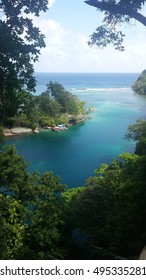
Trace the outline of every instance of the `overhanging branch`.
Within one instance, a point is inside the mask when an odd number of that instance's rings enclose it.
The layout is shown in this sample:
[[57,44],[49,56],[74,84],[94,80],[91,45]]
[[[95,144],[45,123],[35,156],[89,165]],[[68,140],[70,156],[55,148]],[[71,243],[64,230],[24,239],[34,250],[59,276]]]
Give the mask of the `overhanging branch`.
[[107,11],[112,14],[117,15],[115,14],[124,15],[122,16],[126,15],[130,17],[131,18],[133,18],[138,21],[145,26],[146,26],[146,17],[141,14],[138,12],[133,10],[132,8],[130,9],[126,7],[122,7],[121,5],[105,2],[96,0],[86,0],[85,3],[89,5],[93,6],[102,11]]

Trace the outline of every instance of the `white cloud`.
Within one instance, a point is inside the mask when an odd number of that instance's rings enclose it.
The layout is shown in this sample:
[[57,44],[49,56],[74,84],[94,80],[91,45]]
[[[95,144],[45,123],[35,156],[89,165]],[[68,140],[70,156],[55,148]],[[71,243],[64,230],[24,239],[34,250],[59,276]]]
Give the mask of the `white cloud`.
[[62,27],[60,23],[50,19],[47,20],[43,19],[36,20],[40,22],[38,22],[34,23],[39,26],[40,30],[42,31],[46,38],[45,39],[46,46],[45,48],[41,50],[41,54],[40,56],[39,63],[36,63],[35,66],[36,71],[56,71],[54,67],[58,65],[63,65],[68,59],[69,54],[66,48],[66,38],[68,34],[68,32]]
[[48,0],[49,4],[49,8],[50,7],[55,3],[55,0]]
[[134,33],[130,41],[129,36],[125,44],[125,52],[116,51],[113,47],[109,47],[109,46],[102,50],[98,48],[94,47],[89,47],[87,43],[88,37],[81,34],[78,37],[76,45],[76,49],[74,49],[74,59],[76,56],[76,62],[78,62],[78,68],[76,68],[81,70],[79,71],[92,72],[141,72],[145,67],[146,47],[145,49],[146,43],[146,39],[143,33],[138,33],[136,37]]
[[[126,52],[121,52],[117,51],[112,47],[108,47],[102,50],[98,48],[88,46],[87,42],[90,38],[84,34],[78,34],[73,32],[66,29],[58,22],[52,19],[38,18],[34,20],[35,25],[39,26],[40,29],[45,36],[46,48],[41,50],[41,54],[39,60],[35,65],[35,71],[56,72],[141,72],[145,68],[144,63],[145,65],[144,57],[146,57],[146,48],[145,50],[146,41],[145,37],[140,34],[139,35],[138,30],[135,39],[135,33],[133,33],[133,37],[127,34],[127,39],[125,42]],[[131,33],[131,29],[127,32]]]

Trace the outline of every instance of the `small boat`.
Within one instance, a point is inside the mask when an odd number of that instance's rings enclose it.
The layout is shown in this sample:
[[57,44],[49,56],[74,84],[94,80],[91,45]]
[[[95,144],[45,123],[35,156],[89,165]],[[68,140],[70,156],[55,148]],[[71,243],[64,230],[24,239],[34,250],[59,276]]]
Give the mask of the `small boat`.
[[66,129],[65,125],[64,124],[60,125],[62,124],[52,127],[52,130],[57,131],[62,131]]
[[62,130],[63,129],[65,129],[65,124],[60,124],[56,126]]

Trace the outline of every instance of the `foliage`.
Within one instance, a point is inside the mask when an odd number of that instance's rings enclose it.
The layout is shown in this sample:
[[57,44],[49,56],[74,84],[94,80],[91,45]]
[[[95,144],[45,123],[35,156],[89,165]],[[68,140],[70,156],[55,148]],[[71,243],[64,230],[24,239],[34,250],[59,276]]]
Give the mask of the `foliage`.
[[96,175],[87,180],[86,185],[76,197],[72,200],[72,212],[74,225],[78,230],[82,236],[86,236],[87,254],[89,259],[110,259],[123,257],[124,258],[134,258],[138,255],[145,243],[145,223],[144,223],[146,211],[145,212],[146,191],[145,193],[146,185],[145,175],[146,159],[144,156],[141,157],[134,155],[123,154],[125,155],[121,155],[122,161],[115,161],[101,171],[96,171]]
[[137,94],[146,95],[146,70],[143,70],[143,71],[140,75],[137,80],[132,87],[132,88]]
[[103,25],[98,27],[94,33],[90,36],[90,41],[88,43],[89,46],[91,46],[95,45],[100,48],[104,48],[105,47],[109,44],[113,45],[114,46],[116,50],[124,51],[124,46],[122,45],[124,36],[126,36],[120,31],[116,31],[111,28],[112,27],[106,26],[105,24]]
[[65,89],[62,85],[57,82],[51,82],[47,85],[47,89],[45,93],[46,94],[49,96],[53,103],[53,101],[56,101],[60,106],[60,110],[62,113],[66,113],[74,115],[80,114],[81,112],[85,110],[84,108],[85,104],[86,103],[82,102],[75,96],[70,92],[65,90]]
[[63,124],[61,123],[67,124],[71,118],[75,120],[76,118],[78,121],[78,115],[86,113],[85,106],[85,102],[80,101],[79,99],[70,92],[66,91],[64,87],[60,84],[56,82],[51,82],[47,86],[47,90],[40,95],[31,97],[30,102],[26,103],[19,111],[11,120],[15,126],[25,126],[34,129],[37,127],[41,127],[54,126],[58,124]]
[[0,126],[0,141],[3,137],[3,128],[4,127]]
[[30,91],[34,91],[35,85],[35,79],[33,75],[34,72],[33,63],[38,60],[41,48],[45,47],[44,38],[39,29],[33,25],[33,22],[29,15],[39,16],[41,11],[46,11],[48,2],[47,0],[29,1],[21,0],[23,1],[1,0],[0,3],[0,11],[1,15],[0,24],[0,83],[0,120],[1,124],[8,125],[8,120],[6,119],[13,117],[17,113],[20,106],[25,103],[27,97],[29,100],[30,94],[24,90],[28,89]]
[[61,183],[59,178],[55,176],[50,172],[47,172],[41,176],[36,172],[30,174],[27,169],[27,165],[21,156],[16,155],[16,150],[13,146],[4,148],[0,152],[0,193],[1,207],[0,211],[1,217],[1,222],[0,235],[2,241],[0,253],[0,259],[47,259],[62,258],[63,254],[63,250],[58,245],[60,241],[61,232],[61,228],[63,225],[63,203],[64,199],[60,194],[65,190],[65,186]]
[[15,90],[10,93],[6,91],[1,92],[1,96],[0,115],[0,124],[8,127],[9,126],[11,127],[13,123],[13,117],[21,113],[29,114],[33,108],[33,104],[32,95],[28,92],[23,90],[21,91]]
[[51,99],[47,92],[45,92],[40,95],[41,96],[36,97],[36,100],[35,101],[38,107],[38,109],[47,115],[51,116],[49,117],[54,117],[58,115],[59,115],[60,111],[61,111],[61,107],[59,103],[55,100]]
[[23,217],[22,212],[22,208],[19,201],[17,201],[13,198],[9,196],[6,196],[2,194],[0,194],[0,209],[1,219],[0,238],[1,242],[0,243],[0,259],[16,259],[19,254],[19,250],[22,248],[23,244],[23,235],[25,226],[23,225],[22,220]]
[[91,40],[88,42],[90,46],[95,45],[99,47],[105,47],[110,44],[114,46],[117,50],[123,51],[124,50],[123,41],[124,35],[121,30],[117,30],[118,23],[120,26],[124,23],[129,24],[131,21],[133,19],[139,22],[145,26],[146,26],[146,17],[140,13],[142,9],[146,2],[145,0],[133,0],[129,1],[125,0],[108,0],[104,1],[92,0],[86,0],[85,3],[92,6],[98,8],[96,9],[104,13],[103,24],[104,25],[99,26],[94,33],[90,36]]
[[136,144],[135,153],[139,155],[146,155],[146,120],[142,119],[138,119],[135,124],[131,125],[128,127],[128,131],[125,136],[127,140],[132,140],[136,141]]
[[38,56],[41,48],[45,46],[44,41],[44,37],[40,32],[39,28],[33,26],[33,21],[28,17],[28,13],[38,17],[41,11],[46,11],[48,2],[47,0],[31,1],[32,2],[23,0],[23,1],[15,2],[11,0],[7,1],[2,0],[0,4],[0,9],[3,16],[4,20],[0,19],[0,25],[1,43],[0,47],[1,51],[0,56],[1,63],[0,72],[0,78],[2,90],[6,89],[6,90],[10,89],[10,85],[13,89],[15,88],[19,88],[25,84],[26,84],[28,88],[32,90],[34,86],[33,68],[32,63],[38,60]]
[[135,123],[136,124],[130,125],[129,124],[128,131],[125,136],[128,140],[130,140],[139,141],[141,138],[146,137],[146,120],[142,119],[137,119]]

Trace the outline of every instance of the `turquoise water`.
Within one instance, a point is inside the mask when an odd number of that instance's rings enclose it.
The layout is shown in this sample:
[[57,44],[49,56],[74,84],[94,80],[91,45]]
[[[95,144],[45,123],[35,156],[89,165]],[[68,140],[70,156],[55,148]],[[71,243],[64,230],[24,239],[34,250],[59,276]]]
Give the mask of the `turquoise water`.
[[[128,125],[133,123],[138,118],[145,117],[146,98],[144,97],[135,95],[130,88],[130,83],[136,79],[137,74],[129,74],[129,85],[127,78],[124,84],[124,74],[112,77],[111,74],[106,74],[106,78],[99,79],[100,83],[97,83],[97,77],[89,75],[89,79],[87,82],[87,73],[85,76],[85,87],[83,80],[83,73],[78,79],[78,83],[73,75],[68,79],[68,75],[61,74],[69,89],[81,99],[87,101],[87,107],[91,106],[95,106],[95,111],[91,114],[91,118],[84,123],[72,127],[67,130],[59,132],[49,131],[44,131],[39,134],[34,134],[21,137],[13,137],[5,139],[4,145],[11,144],[15,144],[19,154],[23,155],[26,161],[31,163],[29,168],[31,171],[36,170],[43,172],[47,170],[51,170],[62,178],[62,182],[66,184],[70,187],[74,187],[81,186],[89,176],[93,175],[95,170],[104,162],[109,163],[121,153],[125,151],[129,152],[133,152],[135,147],[134,143],[126,141],[124,138]],[[40,89],[44,87],[44,81],[38,85]],[[72,83],[75,79],[76,83]]]

